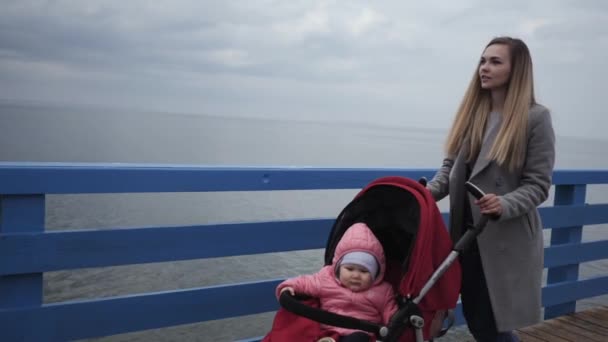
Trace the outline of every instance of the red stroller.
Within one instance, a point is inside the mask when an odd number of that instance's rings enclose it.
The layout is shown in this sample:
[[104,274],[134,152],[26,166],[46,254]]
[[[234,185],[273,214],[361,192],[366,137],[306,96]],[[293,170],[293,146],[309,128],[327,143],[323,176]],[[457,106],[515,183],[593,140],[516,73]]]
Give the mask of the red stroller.
[[[318,300],[297,295],[293,297],[286,292],[280,296],[281,309],[276,314],[271,331],[264,337],[263,342],[303,341],[310,342],[324,337],[321,324],[365,331],[374,334],[379,341],[414,341],[421,342],[444,334],[447,328],[440,332],[447,311],[456,306],[461,284],[460,266],[457,259],[458,255],[483,228],[485,221],[469,230],[452,251],[452,243],[434,199],[421,182],[401,177],[382,177],[370,183],[345,207],[336,220],[328,239],[325,252],[325,265],[331,265],[336,246],[348,228],[356,222],[366,223],[383,246],[386,259],[386,269],[385,278],[394,288],[399,309],[393,316],[387,326],[335,314],[319,309]],[[479,197],[483,193],[472,193]]]

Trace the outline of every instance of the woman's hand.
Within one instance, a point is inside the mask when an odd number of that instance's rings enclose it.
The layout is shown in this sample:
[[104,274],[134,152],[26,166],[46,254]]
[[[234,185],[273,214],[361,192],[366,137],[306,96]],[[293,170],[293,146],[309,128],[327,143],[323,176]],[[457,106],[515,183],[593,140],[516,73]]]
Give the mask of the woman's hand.
[[498,196],[494,194],[490,193],[491,194],[487,194],[480,199],[475,201],[475,204],[479,206],[481,214],[486,214],[491,216],[495,216],[497,217],[501,215],[503,210],[501,203]]
[[293,296],[295,296],[295,292],[293,288],[291,287],[283,287],[285,288],[281,289],[280,294],[281,294],[286,291],[290,291],[288,292]]

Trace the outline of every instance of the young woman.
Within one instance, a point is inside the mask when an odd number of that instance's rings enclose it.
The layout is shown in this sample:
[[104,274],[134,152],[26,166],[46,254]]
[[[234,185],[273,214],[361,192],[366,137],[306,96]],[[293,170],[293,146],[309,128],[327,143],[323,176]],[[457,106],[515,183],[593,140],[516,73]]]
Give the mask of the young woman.
[[[522,40],[508,37],[494,38],[485,48],[476,70],[458,110],[446,142],[446,157],[437,173],[427,186],[437,201],[450,194],[450,233],[454,241],[458,240],[469,225],[477,221],[481,214],[492,215],[495,219],[490,221],[474,243],[461,257],[463,276],[461,295],[463,310],[469,329],[477,341],[519,341],[511,330],[534,324],[540,320],[541,298],[541,281],[543,266],[543,241],[542,226],[537,208],[548,197],[555,157],[554,135],[549,110],[537,103],[534,96],[532,61],[528,48]],[[464,184],[468,179],[485,191],[486,195],[478,201],[467,194]]]

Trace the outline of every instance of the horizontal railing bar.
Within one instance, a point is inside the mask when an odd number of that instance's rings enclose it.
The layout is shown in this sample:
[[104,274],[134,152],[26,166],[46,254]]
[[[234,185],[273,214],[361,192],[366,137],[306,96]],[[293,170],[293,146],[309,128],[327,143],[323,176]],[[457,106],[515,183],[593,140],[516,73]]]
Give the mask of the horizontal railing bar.
[[148,294],[87,301],[50,304],[40,307],[0,310],[0,331],[4,341],[36,341],[40,340],[59,341],[89,338],[164,327],[254,314],[272,311],[278,309],[278,303],[274,295],[274,290],[281,280],[263,281]]
[[35,193],[58,194],[93,193],[129,193],[174,192],[239,191],[308,190],[331,189],[359,189],[374,179],[384,176],[400,176],[416,179],[423,177],[431,177],[435,172],[431,169],[404,169],[388,168],[382,169],[306,168],[230,167],[163,166],[125,166],[110,164],[75,166],[18,166],[4,165],[0,164],[0,194],[24,194]]
[[[78,230],[41,233],[9,234],[0,234],[0,275],[21,274],[83,268],[198,259],[324,248],[334,219],[311,219],[307,220],[225,224],[179,227],[157,227],[99,230]],[[585,224],[594,224],[608,221],[608,203],[579,206],[565,206],[542,208],[543,221],[560,226],[554,228]]]
[[[35,193],[56,194],[85,193],[192,192],[215,191],[255,191],[333,189],[356,189],[362,187],[374,179],[383,176],[402,176],[414,179],[422,177],[431,178],[437,170],[430,168],[411,169],[395,168],[324,168],[302,167],[254,167],[240,166],[230,167],[183,165],[124,164],[48,163],[22,163],[0,162],[0,194],[31,194]],[[553,181],[555,185],[576,184],[608,184],[608,172],[604,170],[557,170],[554,174]]]
[[568,265],[597,260],[608,259],[608,240],[601,240],[603,241],[598,241],[574,244],[568,244],[564,245],[552,246],[545,248],[544,263],[544,267],[547,268],[558,266]]
[[178,227],[118,229],[106,230],[53,232],[36,234],[18,234],[0,235],[0,275],[32,273],[82,268],[209,258],[324,248],[334,220],[326,219],[313,220],[285,221]]
[[605,294],[608,294],[608,276],[602,276],[581,280],[556,283],[547,285],[543,290],[542,302],[545,307],[597,296]]
[[584,205],[558,205],[550,207],[545,207],[539,208],[543,225],[545,229],[558,228],[565,228],[575,226],[579,226],[599,224],[608,222],[608,204],[588,204]]
[[571,185],[594,184],[608,184],[608,170],[590,170],[568,169],[559,169],[554,171],[553,176],[552,182],[556,185]]

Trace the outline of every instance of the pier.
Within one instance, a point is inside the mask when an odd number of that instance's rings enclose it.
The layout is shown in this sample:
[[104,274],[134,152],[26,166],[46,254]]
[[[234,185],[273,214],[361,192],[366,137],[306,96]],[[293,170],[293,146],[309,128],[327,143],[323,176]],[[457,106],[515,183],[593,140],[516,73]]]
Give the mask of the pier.
[[[278,306],[273,290],[283,279],[268,279],[168,291],[45,304],[43,298],[43,273],[54,271],[248,255],[324,248],[334,217],[312,217],[307,219],[186,226],[149,227],[122,229],[45,231],[45,204],[47,195],[205,192],[238,192],[360,189],[375,178],[392,175],[415,179],[434,176],[434,169],[338,169],[275,167],[220,167],[160,165],[30,163],[2,163],[0,169],[0,341],[60,341],[91,338],[276,311]],[[556,170],[553,179],[555,190],[554,203],[540,209],[545,230],[551,230],[551,238],[545,250],[546,284],[543,289],[544,323],[518,331],[523,341],[576,341],[581,340],[604,341],[608,335],[608,309],[599,304],[577,312],[576,301],[608,294],[608,268],[604,267],[590,277],[579,278],[580,264],[608,259],[608,239],[585,242],[581,239],[584,226],[608,224],[608,203],[586,203],[587,185],[608,184],[608,170]],[[259,340],[262,336],[252,336],[245,341]],[[463,324],[462,315],[458,312],[458,323]]]

